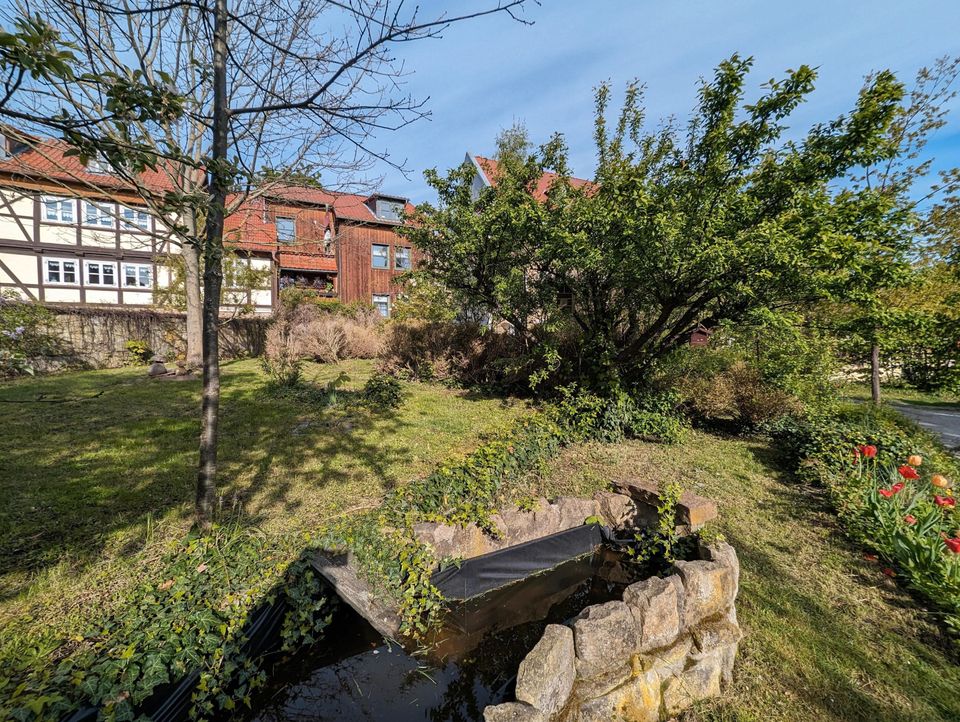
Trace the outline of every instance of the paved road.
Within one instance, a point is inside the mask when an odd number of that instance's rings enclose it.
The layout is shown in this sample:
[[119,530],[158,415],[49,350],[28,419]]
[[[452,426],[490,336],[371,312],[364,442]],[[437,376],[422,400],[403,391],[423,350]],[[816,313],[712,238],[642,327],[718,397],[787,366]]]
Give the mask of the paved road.
[[954,451],[955,455],[960,455],[960,407],[929,407],[899,402],[893,405],[905,415],[916,421],[919,425],[938,434],[946,446]]

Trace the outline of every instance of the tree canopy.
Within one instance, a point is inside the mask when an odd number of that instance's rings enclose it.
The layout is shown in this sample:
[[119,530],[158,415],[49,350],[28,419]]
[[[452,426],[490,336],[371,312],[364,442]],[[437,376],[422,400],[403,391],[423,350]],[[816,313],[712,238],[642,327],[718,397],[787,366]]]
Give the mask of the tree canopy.
[[[820,298],[841,282],[852,259],[858,256],[859,201],[833,186],[856,168],[872,166],[895,152],[887,138],[905,91],[891,72],[878,73],[863,87],[850,113],[814,126],[801,139],[787,133],[787,119],[814,89],[815,71],[805,65],[765,84],[761,98],[746,102],[746,80],[753,61],[735,55],[719,65],[711,79],[702,81],[695,110],[686,125],[668,120],[652,131],[645,129],[640,86],[630,84],[622,109],[609,124],[610,87],[602,84],[596,92],[595,142],[599,167],[591,184],[571,184],[565,144],[559,135],[532,152],[514,129],[500,141],[492,188],[473,190],[474,169],[469,163],[444,175],[429,170],[426,177],[439,196],[439,206],[420,206],[410,236],[429,256],[429,269],[468,306],[479,307],[508,322],[523,342],[537,379],[576,379],[601,388],[614,389],[645,382],[658,360],[685,343],[695,328],[740,320],[759,309],[778,309]],[[543,198],[531,192],[547,170],[556,174]]]

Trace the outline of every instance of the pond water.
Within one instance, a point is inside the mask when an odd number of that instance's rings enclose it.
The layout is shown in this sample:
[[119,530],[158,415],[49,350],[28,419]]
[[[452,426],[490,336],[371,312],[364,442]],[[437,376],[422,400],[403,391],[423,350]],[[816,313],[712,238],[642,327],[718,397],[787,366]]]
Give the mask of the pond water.
[[391,722],[440,721],[464,722],[482,719],[483,707],[513,698],[516,668],[540,637],[547,624],[568,621],[588,605],[619,599],[625,586],[649,574],[628,560],[623,553],[603,545],[595,553],[563,563],[552,569],[454,606],[430,641],[429,650],[409,653],[395,643],[387,643],[371,626],[345,604],[340,605],[323,641],[274,671],[269,688],[254,702],[253,720],[268,722],[311,720],[387,720]]

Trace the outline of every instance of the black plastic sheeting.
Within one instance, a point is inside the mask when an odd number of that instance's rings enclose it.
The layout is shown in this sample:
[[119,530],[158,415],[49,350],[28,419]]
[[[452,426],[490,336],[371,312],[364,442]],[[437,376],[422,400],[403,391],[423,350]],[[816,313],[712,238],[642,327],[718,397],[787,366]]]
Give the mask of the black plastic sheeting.
[[605,539],[605,531],[599,524],[589,524],[573,528],[463,561],[459,566],[450,567],[432,574],[431,582],[448,600],[465,600],[527,577],[532,574],[550,569],[577,557],[593,552]]
[[[146,716],[155,722],[180,722],[189,718],[189,712],[192,702],[191,696],[199,679],[199,672],[194,671],[178,681],[159,686],[137,709],[137,714]],[[280,646],[280,632],[284,617],[288,609],[286,602],[281,600],[255,610],[248,621],[244,631],[246,638],[243,648],[245,655],[251,658],[256,658],[278,650]],[[60,722],[92,722],[98,718],[99,710],[93,706],[76,711]]]

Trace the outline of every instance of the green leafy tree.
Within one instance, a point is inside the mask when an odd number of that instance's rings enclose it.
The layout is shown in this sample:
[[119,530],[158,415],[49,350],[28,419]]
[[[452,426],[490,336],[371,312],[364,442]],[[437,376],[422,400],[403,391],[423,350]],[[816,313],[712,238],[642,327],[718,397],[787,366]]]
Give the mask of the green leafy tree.
[[[937,195],[950,198],[960,185],[960,175],[956,170],[944,172],[928,191],[918,188],[929,174],[934,158],[925,150],[930,136],[946,124],[948,105],[957,95],[956,85],[960,70],[960,59],[941,58],[930,67],[920,68],[913,87],[896,110],[894,117],[880,141],[887,149],[870,162],[854,169],[850,185],[838,195],[836,217],[853,242],[841,261],[845,271],[837,280],[833,297],[842,303],[834,316],[838,331],[848,344],[869,357],[872,397],[874,404],[881,400],[880,374],[882,354],[903,351],[902,331],[907,328],[919,329],[923,324],[912,303],[892,303],[904,297],[894,292],[916,282],[915,264],[923,252],[922,239],[929,221],[922,211],[924,203]],[[934,207],[929,215],[932,220],[948,221],[952,205],[949,201]]]
[[[564,143],[559,135],[533,153],[526,152],[513,131],[501,140],[493,186],[476,194],[472,186],[474,171],[466,165],[443,176],[431,170],[426,177],[439,196],[439,206],[420,206],[409,235],[428,254],[428,269],[465,304],[485,309],[510,323],[530,357],[535,380],[575,378],[608,392],[647,381],[657,362],[686,342],[699,323],[709,326],[742,320],[759,309],[782,309],[821,297],[836,280],[838,259],[853,252],[848,230],[837,225],[846,206],[836,204],[829,185],[858,167],[881,161],[890,151],[885,139],[904,91],[891,72],[878,73],[861,91],[852,112],[833,121],[813,126],[801,141],[784,140],[785,121],[813,89],[816,72],[805,65],[768,84],[758,101],[745,102],[745,81],[752,61],[735,55],[718,66],[712,80],[702,82],[694,115],[684,127],[668,121],[654,132],[644,132],[639,86],[628,86],[625,103],[612,128],[608,127],[609,86],[598,88],[595,134],[599,168],[591,185],[570,183]],[[532,192],[547,169],[557,174],[543,198]]]

